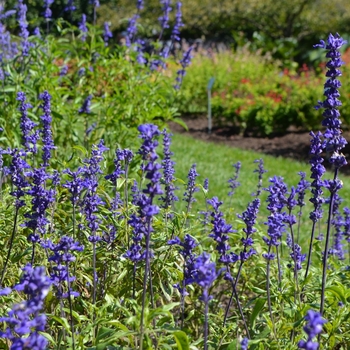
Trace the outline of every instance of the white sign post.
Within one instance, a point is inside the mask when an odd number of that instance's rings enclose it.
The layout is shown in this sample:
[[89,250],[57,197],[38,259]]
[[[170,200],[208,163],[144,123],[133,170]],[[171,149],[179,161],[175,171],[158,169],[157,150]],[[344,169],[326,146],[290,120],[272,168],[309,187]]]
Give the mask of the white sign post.
[[211,102],[211,92],[213,85],[215,81],[215,78],[213,77],[211,77],[208,83],[207,89],[208,97],[208,133],[210,134],[212,130],[212,119]]

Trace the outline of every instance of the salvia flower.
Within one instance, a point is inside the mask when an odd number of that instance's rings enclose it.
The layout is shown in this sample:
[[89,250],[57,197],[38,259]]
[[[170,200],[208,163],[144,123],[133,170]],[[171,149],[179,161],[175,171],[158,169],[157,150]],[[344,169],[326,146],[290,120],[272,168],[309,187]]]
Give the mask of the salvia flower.
[[37,233],[44,235],[47,230],[47,226],[49,223],[47,216],[47,211],[52,203],[55,201],[55,190],[47,188],[47,180],[51,179],[51,175],[47,173],[45,168],[37,168],[30,172],[28,172],[28,176],[32,178],[32,182],[29,190],[27,190],[27,194],[31,196],[32,198],[31,202],[32,206],[30,211],[24,214],[25,218],[27,219],[23,225],[24,226],[32,229],[32,233],[28,236],[28,240],[33,243],[38,242],[40,238]]
[[248,338],[244,338],[241,342],[241,350],[248,350],[248,340],[249,342]]
[[212,199],[207,200],[207,203],[213,207],[214,211],[210,214],[212,218],[211,222],[213,226],[212,231],[208,236],[215,240],[217,244],[216,249],[220,255],[219,260],[222,263],[227,266],[232,263],[235,263],[239,258],[237,255],[229,251],[231,247],[228,243],[229,238],[228,234],[235,232],[232,228],[232,225],[226,223],[225,219],[223,217],[223,213],[219,209],[223,202],[219,201],[217,197],[213,197]]
[[[345,207],[343,210],[344,214],[344,219],[343,224],[344,228],[343,233],[347,242],[350,242],[350,209],[349,207]],[[350,255],[350,252],[349,253]]]
[[253,255],[257,253],[252,247],[254,243],[252,236],[257,230],[254,228],[259,210],[260,205],[260,201],[257,197],[249,204],[246,210],[241,214],[236,215],[242,220],[243,220],[246,226],[243,231],[247,236],[241,239],[243,246],[243,250],[240,254],[240,260],[243,262],[250,258]]
[[338,109],[341,104],[339,99],[340,95],[338,89],[341,85],[340,81],[337,78],[342,75],[341,71],[339,69],[344,63],[341,59],[340,48],[347,42],[337,34],[334,36],[329,33],[327,43],[321,39],[321,43],[313,46],[328,50],[326,56],[329,60],[326,65],[328,69],[326,75],[328,78],[324,86],[324,93],[325,99],[323,102],[319,101],[315,109],[324,109],[322,125],[327,128],[324,134],[326,151],[331,153],[330,162],[335,168],[339,168],[347,164],[345,157],[341,152],[347,143],[347,142],[341,135],[341,128],[340,114]]
[[286,242],[291,251],[290,256],[295,264],[295,267],[297,271],[302,269],[302,262],[306,260],[306,254],[302,254],[301,251],[301,247],[296,243],[294,243],[294,249],[293,247],[291,235],[288,234]]
[[33,268],[29,263],[23,269],[24,272],[19,282],[13,289],[17,291],[22,291],[26,296],[25,300],[18,304],[14,305],[8,316],[0,317],[0,322],[6,322],[7,327],[4,331],[0,331],[0,338],[8,339],[11,343],[11,349],[32,349],[45,350],[48,344],[47,339],[39,333],[45,331],[46,323],[46,315],[40,312],[44,309],[44,302],[52,283],[49,277],[45,275],[45,268],[41,266]]
[[171,0],[160,0],[160,4],[164,5],[162,7],[163,14],[160,18],[159,16],[159,20],[161,27],[162,33],[165,29],[169,28],[169,23],[168,25],[169,19],[169,15],[172,9],[170,5],[171,5]]
[[258,168],[254,170],[254,173],[258,173],[258,180],[257,191],[252,194],[252,196],[259,197],[261,193],[263,180],[263,174],[267,172],[267,171],[264,167],[264,163],[262,158],[254,160],[254,163],[258,163]]
[[322,205],[325,201],[323,194],[324,181],[322,179],[323,174],[327,171],[323,165],[322,166],[323,160],[321,156],[323,150],[322,133],[320,132],[316,133],[310,132],[311,138],[311,146],[310,150],[311,158],[309,162],[311,165],[311,177],[313,180],[311,183],[311,192],[313,196],[310,201],[314,206],[314,210],[310,214],[310,219],[314,222],[318,221],[323,217]]
[[333,243],[331,249],[329,249],[329,254],[332,254],[338,257],[339,260],[345,260],[345,255],[344,248],[342,242],[344,235],[343,229],[344,223],[344,219],[339,209],[340,205],[343,200],[338,193],[334,193],[333,207],[332,218],[331,223],[334,228],[333,239]]
[[181,7],[182,9],[182,3],[181,1],[177,1],[176,5],[176,9],[175,22],[171,35],[171,41],[174,42],[180,42],[181,38],[180,37],[180,30],[184,25],[184,23],[182,21],[182,12]]
[[53,4],[54,0],[44,0],[44,10],[43,17],[47,20],[51,19],[52,15],[52,10],[51,12],[50,6]]
[[66,64],[62,66],[60,70],[59,74],[62,78],[62,76],[66,76],[68,72],[69,68]]
[[62,186],[68,189],[71,195],[70,199],[73,205],[77,205],[79,200],[80,200],[80,196],[82,192],[87,186],[86,180],[81,177],[81,176],[84,172],[85,171],[83,167],[81,167],[75,172],[74,172],[69,169],[64,170],[63,173],[67,173],[70,177],[72,179],[65,182]]
[[137,22],[140,16],[137,14],[136,14],[129,20],[127,29],[126,30],[125,43],[127,47],[130,47],[134,42],[136,38],[137,30]]
[[320,347],[319,346],[318,342],[314,342],[313,340],[316,336],[322,332],[323,324],[327,323],[327,320],[326,320],[322,317],[320,313],[313,310],[308,310],[307,314],[305,317],[305,321],[306,319],[307,323],[303,328],[308,337],[306,341],[301,339],[298,343],[298,348],[301,349],[312,350],[316,350]]
[[18,209],[24,206],[25,202],[23,198],[26,192],[26,189],[29,185],[25,175],[25,171],[30,168],[30,167],[25,160],[26,153],[22,150],[12,149],[9,153],[12,158],[11,163],[9,168],[9,172],[11,176],[11,179],[13,188],[10,193],[15,199],[15,207]]
[[23,2],[23,0],[18,0],[18,9],[17,16],[19,24],[20,30],[19,36],[22,38],[21,44],[22,48],[22,55],[24,56],[28,56],[30,47],[30,44],[28,40],[29,34],[28,27],[28,23],[26,17],[27,11],[27,7]]
[[100,224],[100,220],[97,216],[98,209],[100,205],[104,204],[101,198],[97,193],[98,183],[98,177],[102,172],[100,165],[100,163],[103,159],[103,153],[109,149],[104,146],[103,140],[100,140],[99,145],[93,145],[90,158],[84,160],[85,165],[83,173],[83,177],[85,181],[85,186],[87,191],[82,204],[83,211],[85,215],[87,222],[92,234],[89,238],[89,241],[94,243],[102,238],[95,235],[98,229]]
[[238,179],[241,166],[241,162],[238,162],[232,165],[235,169],[235,172],[233,177],[228,180],[230,191],[228,194],[229,196],[233,196],[234,192],[235,194],[235,189],[240,186],[240,182],[236,180]]
[[298,172],[298,174],[300,177],[300,179],[297,185],[296,191],[297,195],[297,204],[299,207],[298,217],[302,215],[302,207],[305,206],[305,196],[306,190],[310,188],[310,184],[311,185],[309,181],[305,180],[306,176],[306,173],[304,172]]
[[174,153],[170,151],[171,139],[172,135],[163,130],[163,148],[164,158],[162,162],[163,174],[164,178],[165,196],[160,198],[164,201],[163,208],[170,208],[174,201],[178,201],[178,197],[175,194],[176,187],[174,184],[175,179],[174,174],[175,173],[174,166],[175,162],[170,158]]
[[81,33],[81,39],[84,43],[85,42],[87,37],[88,29],[86,25],[86,15],[84,14],[82,14],[81,22],[79,22],[79,29]]
[[90,105],[91,107],[91,101],[93,96],[92,95],[88,95],[88,96],[84,101],[81,108],[78,111],[79,114],[90,114],[91,112]]
[[74,0],[69,0],[67,1],[67,5],[64,9],[65,12],[72,12],[76,10],[76,6],[74,4]]
[[179,62],[182,68],[181,69],[177,71],[176,83],[174,87],[174,88],[178,90],[181,86],[183,81],[183,79],[186,73],[186,68],[190,65],[192,58],[192,54],[191,54],[194,47],[192,46],[183,54],[183,58]]
[[144,0],[137,0],[137,10],[140,11],[144,8]]
[[210,301],[211,297],[209,294],[209,290],[212,285],[219,275],[219,272],[217,271],[215,262],[212,262],[211,259],[210,254],[204,252],[195,259],[194,266],[194,282],[199,285],[202,289],[203,293],[202,294],[201,300],[206,303]]
[[69,270],[69,265],[74,262],[76,258],[73,253],[75,251],[80,252],[84,250],[84,246],[82,246],[79,242],[75,242],[71,237],[66,236],[62,236],[57,244],[54,244],[52,241],[48,240],[42,243],[42,246],[47,249],[47,248],[53,253],[49,257],[49,261],[55,264],[51,266],[52,271],[50,275],[51,275],[51,279],[57,290],[56,295],[59,298],[67,298],[71,296],[79,296],[79,293],[74,291],[71,287],[71,282],[75,281],[75,276],[71,276]]
[[42,104],[40,106],[44,113],[41,117],[42,123],[42,131],[41,129],[42,136],[43,146],[42,148],[43,152],[42,156],[43,162],[43,166],[46,167],[48,166],[48,163],[51,157],[51,151],[56,148],[53,141],[51,127],[52,118],[51,115],[51,95],[46,91],[38,96],[42,100]]
[[33,129],[39,124],[33,122],[28,116],[28,109],[32,108],[32,104],[26,103],[26,96],[24,92],[18,92],[17,96],[17,100],[20,101],[20,105],[19,110],[21,113],[21,117],[20,126],[22,134],[22,143],[27,151],[35,153],[37,152],[37,142],[39,138],[39,132]]
[[183,281],[179,284],[173,286],[178,289],[181,295],[183,296],[187,295],[186,286],[194,282],[194,272],[195,270],[194,265],[196,257],[194,250],[198,245],[198,244],[192,236],[188,234],[186,234],[182,242],[179,237],[175,237],[175,238],[168,241],[168,245],[177,245],[181,247],[179,252],[182,256],[184,260],[183,271]]
[[104,28],[103,37],[105,44],[105,46],[108,46],[108,43],[109,39],[113,38],[113,35],[110,29],[109,24],[108,22],[104,22]]
[[182,199],[188,203],[188,207],[190,207],[191,203],[195,202],[194,193],[199,191],[199,189],[196,185],[196,179],[199,175],[196,170],[196,164],[193,164],[190,169],[187,177],[188,179],[186,190],[184,194],[184,199]]

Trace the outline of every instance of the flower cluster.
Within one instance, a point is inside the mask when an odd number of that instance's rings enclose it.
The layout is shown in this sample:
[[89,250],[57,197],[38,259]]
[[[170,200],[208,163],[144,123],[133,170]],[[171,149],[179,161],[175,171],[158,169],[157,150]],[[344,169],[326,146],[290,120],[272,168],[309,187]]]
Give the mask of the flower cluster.
[[[19,282],[13,289],[17,291],[23,291],[27,299],[19,304],[14,305],[12,309],[7,316],[0,318],[0,322],[6,322],[7,327],[4,331],[0,331],[0,338],[8,339],[11,343],[11,349],[34,349],[43,350],[47,348],[48,342],[46,338],[38,332],[45,332],[46,320],[46,315],[41,313],[44,307],[44,302],[50,288],[52,282],[45,274],[45,268],[40,266],[34,268],[28,264],[23,269],[24,272]],[[9,293],[9,288],[7,288],[5,295]]]
[[183,296],[187,295],[186,286],[194,282],[194,272],[195,270],[194,265],[196,257],[195,253],[193,251],[198,245],[194,238],[188,234],[186,234],[182,242],[179,237],[176,236],[175,238],[168,241],[168,245],[178,245],[182,247],[179,252],[181,256],[182,256],[184,260],[183,271],[183,279],[181,284],[175,284],[174,287],[178,289],[182,297]]
[[313,310],[308,310],[307,314],[305,317],[305,321],[306,319],[307,323],[303,328],[308,337],[307,341],[301,340],[298,343],[298,348],[301,349],[312,350],[316,350],[320,347],[319,346],[318,342],[314,342],[313,340],[318,334],[322,332],[323,324],[327,323],[326,319],[322,318],[321,314]]
[[81,39],[84,43],[85,42],[87,37],[88,29],[86,25],[86,15],[84,14],[82,14],[81,22],[79,24],[79,29],[81,33]]
[[103,37],[105,44],[105,46],[108,46],[108,43],[109,39],[113,38],[113,35],[110,29],[109,24],[108,22],[104,22],[104,28]]
[[213,207],[214,211],[210,214],[212,218],[211,222],[213,225],[212,233],[210,233],[209,237],[212,237],[217,243],[216,249],[220,255],[219,260],[222,263],[227,266],[232,263],[234,263],[240,258],[232,252],[228,253],[231,247],[228,243],[229,238],[228,234],[235,232],[232,228],[232,225],[227,224],[223,217],[223,213],[218,209],[224,202],[219,201],[217,197],[213,197],[213,198],[206,201]]
[[322,163],[323,163],[323,159],[321,155],[323,151],[322,133],[320,132],[316,133],[310,132],[311,138],[311,144],[310,153],[312,157],[309,162],[311,165],[311,177],[313,180],[311,183],[311,192],[313,196],[310,201],[314,206],[314,210],[310,214],[310,219],[315,223],[321,219],[323,215],[322,206],[324,202],[323,193],[322,189],[324,186],[324,181],[322,181],[322,177],[326,170]]
[[194,272],[193,274],[194,282],[199,285],[202,289],[202,294],[201,299],[204,303],[208,303],[211,299],[211,297],[209,294],[209,290],[213,283],[219,275],[221,271],[217,271],[215,262],[212,262],[211,259],[210,254],[204,252],[199,256],[195,259],[194,266]]
[[31,211],[28,212],[24,215],[27,220],[23,225],[27,227],[32,229],[32,233],[28,237],[28,241],[35,243],[40,242],[40,237],[39,232],[42,236],[46,233],[49,222],[47,218],[47,211],[50,206],[50,204],[54,202],[56,193],[54,189],[47,188],[47,181],[53,177],[47,173],[45,168],[37,168],[27,174],[28,176],[32,178],[32,183],[29,190],[28,189],[26,193],[32,197],[31,203],[32,205]]
[[257,190],[255,193],[251,194],[256,197],[259,197],[261,193],[263,178],[263,174],[267,172],[266,168],[265,170],[264,167],[264,163],[262,158],[255,160],[254,163],[258,163],[258,168],[254,170],[254,173],[258,173],[258,181]]
[[[53,283],[57,288],[56,295],[59,299],[64,298],[68,298],[72,296],[79,296],[79,293],[74,291],[71,287],[71,282],[75,281],[75,277],[70,275],[69,270],[69,264],[75,261],[76,257],[71,253],[74,251],[82,252],[84,248],[79,242],[75,242],[71,237],[66,236],[62,236],[57,244],[55,244],[49,240],[46,241],[41,244],[43,248],[51,250],[53,254],[49,257],[49,261],[54,263],[56,265],[51,266],[52,272],[50,273],[51,279]],[[66,293],[64,290],[64,284],[67,284]]]
[[236,180],[238,179],[241,166],[241,162],[238,162],[232,165],[235,169],[235,172],[233,177],[228,180],[230,191],[228,194],[229,196],[233,196],[235,192],[235,189],[240,186],[240,182]]
[[242,231],[246,233],[246,237],[241,239],[243,246],[243,250],[240,254],[240,260],[243,262],[250,258],[252,255],[257,254],[255,250],[251,248],[254,242],[252,235],[257,231],[254,227],[259,209],[260,205],[260,200],[256,197],[248,206],[246,211],[243,212],[242,215],[236,215],[243,220],[246,226]]
[[22,49],[22,55],[24,56],[28,56],[30,47],[30,43],[28,40],[29,34],[28,27],[28,23],[26,17],[27,11],[27,7],[23,2],[23,0],[18,0],[18,9],[17,16],[20,29],[20,31],[19,35],[22,39],[21,43]]
[[175,179],[174,174],[175,173],[174,166],[175,162],[170,158],[174,153],[170,151],[171,137],[172,135],[168,133],[164,129],[163,134],[163,148],[164,158],[162,162],[165,190],[165,196],[160,198],[164,201],[163,208],[170,208],[174,201],[178,201],[178,197],[175,194],[176,187],[174,184]]
[[50,94],[45,90],[44,93],[40,94],[39,98],[43,101],[40,107],[44,113],[41,117],[43,127],[41,131],[42,135],[43,146],[42,148],[43,152],[42,156],[43,162],[43,167],[47,167],[49,161],[51,157],[51,151],[56,148],[53,141],[51,127],[52,118],[51,115],[51,104],[50,102],[51,98]]
[[33,122],[28,116],[28,108],[32,108],[32,104],[26,103],[26,96],[24,92],[18,92],[17,96],[17,100],[20,101],[20,105],[19,110],[21,113],[21,119],[20,126],[22,134],[22,142],[24,147],[26,151],[36,153],[37,151],[37,142],[39,138],[39,134],[38,131],[34,131],[34,129],[38,124]]
[[192,46],[191,46],[187,49],[188,50],[184,52],[183,57],[179,62],[182,68],[181,69],[177,71],[176,83],[174,87],[174,88],[178,90],[181,86],[183,81],[183,79],[186,73],[186,68],[190,65],[192,58],[192,51],[194,47]]
[[264,242],[269,246],[269,252],[262,255],[268,260],[274,260],[275,254],[270,252],[273,246],[277,247],[280,243],[282,235],[285,230],[285,213],[281,211],[286,203],[285,195],[287,192],[287,188],[282,178],[275,176],[268,181],[273,184],[268,187],[269,195],[267,200],[268,204],[267,208],[270,212],[270,215],[268,217],[268,221],[265,223],[268,227],[267,234],[268,232],[268,237],[263,237]]
[[341,59],[340,48],[347,42],[337,34],[334,36],[329,33],[327,43],[321,39],[321,43],[313,46],[328,50],[327,51],[326,57],[330,59],[325,66],[329,69],[326,74],[328,78],[324,86],[325,90],[323,95],[327,98],[323,102],[319,101],[317,106],[314,108],[318,109],[323,108],[324,110],[323,115],[324,117],[322,125],[327,128],[324,134],[326,151],[331,153],[330,162],[335,168],[339,168],[347,164],[345,157],[340,151],[344,148],[347,142],[341,135],[341,127],[340,114],[337,108],[342,105],[339,99],[340,94],[338,89],[341,85],[340,81],[337,78],[342,74],[339,69],[344,63]]
[[195,202],[196,201],[194,197],[193,198],[194,193],[199,191],[198,187],[196,185],[196,179],[199,175],[196,170],[196,164],[193,164],[190,169],[187,177],[188,179],[186,190],[184,194],[184,199],[182,199],[188,203],[188,207],[190,207],[191,203]]
[[304,200],[306,190],[309,189],[310,185],[310,182],[304,179],[306,178],[306,172],[299,172],[298,174],[300,177],[300,179],[297,185],[296,191],[297,195],[297,205],[299,206],[299,210],[298,214],[299,218],[302,214],[302,207],[306,204]]
[[174,42],[180,42],[180,28],[184,26],[184,24],[182,21],[182,12],[181,7],[182,9],[182,5],[181,1],[177,1],[176,5],[176,9],[175,22],[171,35],[171,41]]
[[92,95],[88,95],[86,99],[84,101],[82,106],[78,111],[79,114],[90,114],[91,112],[90,108],[91,104],[92,97],[93,97]]

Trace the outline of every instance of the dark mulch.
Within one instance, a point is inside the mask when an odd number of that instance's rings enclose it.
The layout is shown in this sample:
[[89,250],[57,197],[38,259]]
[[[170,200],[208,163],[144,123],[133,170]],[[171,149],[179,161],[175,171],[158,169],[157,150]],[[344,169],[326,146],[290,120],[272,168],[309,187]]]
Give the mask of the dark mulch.
[[[309,158],[310,140],[309,132],[300,131],[291,129],[286,135],[275,135],[268,137],[256,137],[252,135],[240,135],[235,127],[221,125],[214,120],[213,123],[212,131],[209,135],[208,131],[207,116],[187,116],[182,118],[187,125],[189,130],[187,132],[181,125],[174,123],[170,123],[170,128],[172,132],[187,134],[197,139],[229,145],[229,146],[259,152],[277,157],[280,156],[297,160],[308,162]],[[343,152],[346,156],[350,163],[350,145],[347,145]],[[350,165],[346,165],[340,172],[350,175]],[[345,132],[343,136],[350,142],[350,132]]]

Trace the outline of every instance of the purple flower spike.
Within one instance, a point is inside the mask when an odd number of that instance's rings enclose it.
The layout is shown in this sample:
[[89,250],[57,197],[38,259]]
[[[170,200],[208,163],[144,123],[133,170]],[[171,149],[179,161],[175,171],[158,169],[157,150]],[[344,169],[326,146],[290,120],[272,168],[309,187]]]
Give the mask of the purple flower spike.
[[103,37],[105,44],[105,46],[108,46],[108,43],[109,39],[113,38],[113,35],[111,31],[110,32],[109,24],[108,22],[104,22],[104,28]]
[[241,350],[248,350],[248,338],[244,338],[241,342]]
[[163,14],[160,18],[159,16],[159,21],[161,26],[162,32],[166,29],[169,28],[169,23],[168,25],[169,19],[169,13],[170,13],[172,9],[170,5],[171,5],[171,0],[160,0],[160,3],[164,6],[162,7],[163,13]]
[[186,191],[184,194],[184,199],[182,199],[188,203],[188,208],[190,205],[190,204],[196,201],[194,197],[193,196],[194,193],[199,191],[199,189],[196,185],[195,180],[196,182],[196,179],[199,175],[196,170],[196,164],[193,164],[188,174],[188,181],[186,189]]
[[182,9],[182,4],[179,0],[176,4],[176,10],[175,23],[171,36],[171,41],[174,42],[180,42],[181,38],[180,37],[180,28],[184,26],[184,24],[182,21],[182,14],[181,7]]
[[338,35],[338,33],[334,36],[330,33],[326,44],[322,39],[320,44],[313,46],[328,50],[327,51],[326,57],[330,59],[326,65],[328,69],[326,75],[328,78],[324,86],[325,89],[324,93],[325,99],[323,102],[319,101],[315,109],[324,109],[322,125],[327,128],[324,134],[325,142],[325,150],[331,154],[329,161],[337,169],[347,164],[345,157],[340,151],[344,148],[347,142],[341,135],[342,131],[341,128],[340,114],[337,108],[342,105],[339,99],[340,95],[338,89],[341,85],[340,81],[336,78],[342,75],[341,71],[339,69],[344,63],[341,59],[340,48],[347,42]]
[[233,196],[235,192],[235,189],[240,186],[240,182],[236,180],[238,179],[241,166],[241,162],[238,162],[232,165],[235,169],[235,172],[233,177],[228,180],[229,186],[229,187],[231,190],[228,194],[228,196]]
[[76,6],[74,4],[74,0],[68,0],[67,5],[64,9],[65,12],[72,12],[76,10]]
[[206,303],[212,298],[209,294],[209,289],[212,285],[219,275],[218,271],[216,269],[216,264],[210,260],[210,254],[204,252],[196,258],[194,265],[195,272],[194,273],[194,282],[198,284],[203,290],[202,301]]
[[86,25],[86,15],[84,14],[82,14],[82,18],[80,23],[79,24],[79,29],[81,32],[81,39],[84,43],[85,42],[87,37],[88,29]]
[[28,27],[28,23],[26,17],[27,11],[27,7],[24,3],[23,5],[23,0],[18,0],[18,9],[17,16],[19,24],[20,30],[19,36],[22,38],[21,44],[22,48],[22,55],[24,56],[28,56],[30,47],[31,46],[28,40],[29,34]]
[[90,114],[91,112],[90,108],[91,104],[91,101],[93,96],[91,95],[89,95],[84,101],[82,106],[78,111],[79,114]]
[[255,250],[251,248],[254,242],[252,236],[256,231],[254,227],[257,217],[260,205],[260,201],[257,197],[248,205],[247,210],[242,213],[242,215],[236,215],[243,220],[247,227],[242,230],[246,233],[246,237],[241,240],[243,244],[243,250],[240,254],[240,260],[243,262],[249,259],[252,255],[257,254]]
[[43,15],[43,17],[47,20],[51,19],[52,15],[52,10],[51,12],[50,6],[53,4],[54,0],[44,0],[44,10],[45,8]]
[[223,217],[223,213],[218,209],[224,202],[219,201],[217,197],[213,197],[212,199],[207,200],[207,203],[213,207],[214,211],[210,214],[212,218],[211,222],[213,225],[212,233],[208,236],[214,239],[217,243],[216,249],[220,255],[219,261],[227,266],[232,263],[235,263],[239,258],[236,254],[232,253],[228,253],[231,247],[228,243],[229,235],[227,234],[235,232],[232,228],[232,225],[227,224]]
[[314,342],[313,340],[318,334],[322,332],[323,324],[327,323],[327,320],[323,319],[320,313],[312,310],[308,310],[307,315],[306,314],[305,319],[307,323],[303,328],[308,337],[307,341],[302,340],[298,342],[298,348],[301,349],[312,350],[316,350],[320,347],[319,346],[318,342]]
[[174,174],[175,173],[174,166],[175,162],[170,159],[173,154],[174,153],[170,151],[171,139],[172,134],[167,133],[166,130],[163,130],[163,148],[164,158],[162,162],[163,173],[164,177],[165,192],[165,196],[160,199],[164,201],[163,208],[170,208],[174,201],[178,201],[178,197],[175,195],[175,191],[177,188],[174,184],[175,179]]
[[174,87],[177,90],[179,90],[182,84],[183,80],[184,77],[186,73],[186,69],[190,64],[192,59],[192,55],[191,54],[194,47],[192,45],[184,54],[182,59],[180,60],[180,64],[182,67],[183,68],[177,71],[176,83]]
[[14,305],[8,316],[0,317],[0,322],[6,322],[7,327],[4,331],[0,331],[0,338],[7,339],[11,342],[11,349],[32,349],[45,350],[48,344],[47,339],[39,333],[45,331],[46,325],[46,315],[41,313],[44,308],[44,302],[51,285],[51,279],[45,275],[45,268],[40,266],[34,268],[28,264],[23,269],[24,272],[19,282],[13,289],[17,291],[22,291],[26,296],[25,300],[18,304]]
[[52,120],[51,113],[51,95],[46,91],[38,97],[43,101],[40,107],[44,113],[41,117],[43,127],[41,131],[42,135],[43,147],[42,146],[43,153],[42,157],[43,161],[43,166],[46,167],[48,166],[48,163],[51,157],[51,151],[56,148],[53,141],[51,129],[51,124]]
[[311,184],[311,192],[314,196],[309,200],[314,204],[314,209],[312,213],[310,213],[310,218],[314,223],[321,219],[323,215],[322,206],[324,202],[323,193],[322,188],[324,187],[324,183],[321,179],[323,175],[326,171],[325,167],[322,165],[323,161],[321,155],[323,151],[322,133],[320,132],[316,133],[310,132],[311,138],[311,148],[310,153],[312,157],[309,162],[311,165],[311,177],[313,180]]
[[194,282],[194,271],[195,273],[194,265],[196,257],[195,253],[193,251],[198,245],[192,236],[186,234],[184,238],[183,242],[177,237],[168,241],[168,245],[179,245],[181,248],[179,252],[184,258],[184,265],[183,270],[184,274],[183,276],[183,280],[180,284],[176,284],[174,287],[178,289],[182,297],[187,296],[186,286]]
[[28,116],[28,108],[32,108],[32,104],[26,103],[26,96],[24,92],[18,92],[17,96],[17,100],[21,102],[19,109],[21,113],[21,119],[20,126],[22,133],[22,143],[27,151],[30,152],[37,153],[37,142],[39,138],[39,131],[34,131],[34,129],[38,124],[33,122]]
[[264,169],[264,163],[262,158],[255,160],[254,163],[258,163],[258,168],[253,171],[256,173],[258,173],[258,181],[257,190],[256,192],[252,194],[252,196],[259,197],[261,193],[263,178],[263,174],[267,172],[268,171]]

